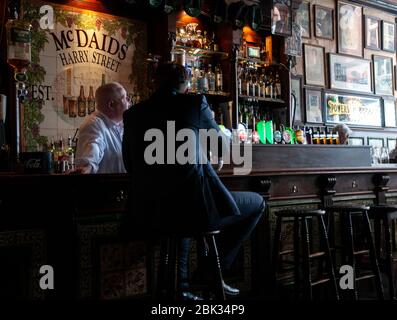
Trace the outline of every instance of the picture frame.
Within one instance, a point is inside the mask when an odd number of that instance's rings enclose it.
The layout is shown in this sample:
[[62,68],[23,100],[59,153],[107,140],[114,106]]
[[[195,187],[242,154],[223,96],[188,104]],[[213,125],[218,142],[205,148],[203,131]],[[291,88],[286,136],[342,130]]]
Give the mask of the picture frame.
[[396,30],[395,23],[390,22],[386,21],[382,21],[382,49],[383,51],[394,52],[396,51],[396,39],[395,41],[396,34]]
[[304,44],[304,67],[305,83],[306,85],[315,86],[325,87],[326,83],[325,72],[325,52],[324,47],[316,46],[314,45]]
[[382,138],[367,137],[367,143],[369,146],[381,148],[384,147],[384,139]]
[[349,145],[361,146],[365,145],[365,142],[364,137],[349,137]]
[[295,98],[296,104],[295,109],[294,111],[294,106],[292,106],[292,110],[291,112],[293,120],[293,125],[297,124],[299,125],[303,124],[303,112],[302,108],[303,104],[302,89],[302,83],[303,81],[302,76],[298,76],[294,75],[296,76],[291,76],[291,95],[293,94]]
[[377,55],[373,55],[374,73],[374,88],[375,94],[380,95],[393,95],[394,91],[393,82],[393,58],[389,57]]
[[363,57],[363,39],[362,35],[363,11],[362,7],[358,5],[353,4],[349,2],[342,1],[338,1],[337,6],[337,24],[338,28],[337,37],[337,41],[338,53],[346,54],[356,56]]
[[322,98],[322,90],[320,89],[316,89],[306,88],[305,91],[305,118],[307,123],[323,123],[323,118],[322,107],[323,103]]
[[397,139],[395,138],[387,138],[387,147],[389,151],[390,152],[394,150],[395,148],[396,150],[397,144]]
[[394,97],[389,97],[391,98],[383,98],[383,105],[384,119],[384,123],[385,127],[397,127],[397,117],[396,106],[396,102]]
[[303,1],[296,12],[296,15],[295,20],[297,24],[301,26],[302,32],[302,38],[311,38],[311,22],[310,7],[310,3],[305,1]]
[[248,58],[254,58],[259,59],[260,57],[260,47],[251,46],[247,46],[246,50],[247,50],[246,54]]
[[287,36],[292,36],[292,17],[291,0],[273,0],[272,4],[271,17],[271,30],[272,34],[276,35]]
[[314,5],[314,31],[315,37],[320,38],[326,39],[333,40],[334,36],[334,9],[318,5]]
[[329,81],[331,89],[337,89],[347,91],[352,91],[366,93],[372,93],[372,77],[371,60],[358,58],[350,56],[329,53]]
[[352,93],[344,93],[340,92],[326,91],[324,95],[324,118],[326,123],[343,123],[350,125],[368,127],[382,127],[383,123],[381,98],[373,95],[360,95]]
[[365,48],[375,50],[381,50],[381,28],[380,19],[376,17],[366,15],[364,19],[365,37]]
[[291,36],[286,38],[285,41],[285,54],[291,56],[301,57],[302,55],[302,45],[301,34],[302,30],[300,26],[297,23],[293,22],[292,25],[292,34]]

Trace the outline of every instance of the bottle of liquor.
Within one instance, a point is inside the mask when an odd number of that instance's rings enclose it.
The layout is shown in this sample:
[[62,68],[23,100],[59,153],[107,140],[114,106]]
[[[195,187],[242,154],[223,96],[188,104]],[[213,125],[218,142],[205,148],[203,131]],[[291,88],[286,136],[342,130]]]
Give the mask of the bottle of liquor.
[[67,147],[65,151],[65,156],[67,161],[68,169],[74,169],[74,158],[75,154],[72,139],[70,135],[68,137],[68,143]]
[[87,100],[88,114],[90,114],[95,111],[95,99],[93,91],[93,86],[90,86],[89,91],[89,95]]
[[304,129],[301,129],[298,125],[295,130],[296,143],[299,144],[305,144],[305,134]]
[[212,35],[211,46],[211,50],[214,51],[219,51],[219,48],[216,37],[215,33],[214,31]]
[[312,138],[313,144],[320,144],[320,128],[317,128],[317,131],[313,133],[313,137]]
[[312,137],[313,132],[313,128],[309,127],[307,127],[305,128],[306,142],[308,144],[313,144]]
[[327,127],[326,130],[326,144],[333,144],[333,139],[331,129],[330,131]]
[[79,95],[77,103],[78,103],[78,113],[79,117],[84,117],[86,116],[87,104],[87,100],[84,95],[84,88],[82,84],[80,87],[80,95]]
[[322,130],[321,129],[320,134],[319,140],[320,144],[326,144],[326,135],[324,130]]
[[14,13],[14,19],[8,20],[6,24],[7,34],[7,63],[14,67],[17,72],[24,72],[29,65],[31,61],[31,33],[32,25],[24,20],[19,20],[16,11]]
[[214,72],[212,70],[212,66],[210,63],[208,66],[208,70],[206,76],[207,76],[208,86],[208,91],[214,93],[216,90],[216,80]]
[[209,50],[210,49],[209,45],[210,41],[209,41],[207,32],[205,29],[202,42],[202,48],[206,50]]
[[102,74],[102,78],[101,85],[107,84],[106,83],[106,75],[104,74]]
[[279,76],[279,74],[280,73],[276,72],[276,77],[274,83],[274,98],[279,99],[281,98],[281,84]]
[[216,87],[216,91],[218,92],[222,92],[223,90],[223,77],[222,70],[219,63],[216,67],[215,69]]
[[266,98],[274,99],[274,95],[273,80],[272,73],[269,74],[268,80],[266,84]]

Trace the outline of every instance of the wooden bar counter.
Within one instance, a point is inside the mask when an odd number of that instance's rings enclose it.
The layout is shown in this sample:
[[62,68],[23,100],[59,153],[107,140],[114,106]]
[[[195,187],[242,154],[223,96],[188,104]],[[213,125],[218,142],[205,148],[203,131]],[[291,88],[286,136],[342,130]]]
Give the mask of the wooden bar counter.
[[[142,298],[150,297],[153,291],[155,267],[158,258],[157,253],[144,244],[132,242],[124,243],[118,235],[125,200],[128,195],[129,176],[122,174],[74,175],[27,175],[3,172],[0,176],[0,261],[0,296],[5,297],[30,299],[85,298],[95,299]],[[307,167],[293,168],[293,157],[284,160],[291,163],[280,168],[272,167],[271,157],[277,160],[275,155],[270,155],[277,147],[260,146],[260,151],[254,150],[253,162],[254,167],[250,175],[240,176],[232,174],[232,168],[226,166],[221,175],[221,179],[233,191],[249,190],[258,192],[267,200],[268,214],[251,240],[247,242],[234,271],[226,276],[244,292],[261,294],[260,289],[265,285],[269,269],[270,245],[273,228],[273,212],[279,208],[297,207],[314,208],[321,207],[332,201],[339,202],[345,201],[369,204],[376,203],[397,203],[397,165],[392,164],[375,166],[365,165],[365,160],[359,160],[354,147],[342,147],[346,155],[350,155],[345,167],[339,166],[341,160],[336,160],[338,167],[331,167],[332,160],[325,160],[326,167],[309,168],[310,149],[306,149],[306,156],[301,163],[308,163]],[[54,269],[55,290],[42,290],[39,285],[41,265],[49,265]],[[333,147],[324,150],[323,156],[330,157],[341,153]],[[361,166],[353,166],[351,158],[357,159]],[[281,152],[292,152],[285,146]],[[365,153],[370,152],[359,149],[358,153]]]

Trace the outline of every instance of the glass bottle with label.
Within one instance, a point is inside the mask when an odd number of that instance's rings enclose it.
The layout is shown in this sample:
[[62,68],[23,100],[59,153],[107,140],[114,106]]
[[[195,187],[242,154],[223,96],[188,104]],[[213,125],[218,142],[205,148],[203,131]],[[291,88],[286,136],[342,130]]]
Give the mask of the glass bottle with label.
[[279,74],[277,71],[276,76],[274,83],[274,98],[279,99],[281,98],[281,84],[279,76]]
[[31,61],[31,33],[32,25],[25,21],[17,19],[17,15],[15,12],[15,19],[10,20],[6,23],[7,35],[7,63],[14,67],[17,73],[24,72],[29,65]]
[[218,64],[215,69],[216,85],[216,91],[218,92],[222,92],[223,90],[223,77],[222,70],[220,66],[220,64]]
[[81,84],[80,89],[80,94],[78,98],[78,113],[79,117],[84,117],[86,116],[87,104],[87,100],[84,95],[84,88]]
[[93,91],[93,86],[90,86],[89,93],[89,95],[87,101],[88,114],[90,114],[94,112],[95,110],[95,99]]

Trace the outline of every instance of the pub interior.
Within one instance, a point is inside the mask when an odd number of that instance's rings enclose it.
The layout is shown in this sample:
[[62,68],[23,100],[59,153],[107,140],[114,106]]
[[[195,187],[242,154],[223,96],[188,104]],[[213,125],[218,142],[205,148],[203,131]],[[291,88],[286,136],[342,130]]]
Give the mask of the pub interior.
[[[397,1],[393,0],[200,0],[51,0],[5,0],[0,3],[0,296],[7,299],[52,300],[68,298],[79,300],[121,300],[156,301],[161,298],[178,299],[173,250],[165,263],[163,242],[152,243],[121,237],[121,227],[130,190],[130,175],[123,173],[73,174],[79,127],[96,109],[94,93],[103,83],[118,82],[125,88],[132,107],[152,96],[155,89],[153,77],[160,62],[171,61],[183,65],[189,76],[188,95],[205,95],[217,123],[235,148],[250,155],[243,164],[234,158],[227,159],[218,174],[225,186],[232,191],[254,191],[262,196],[266,204],[266,212],[249,239],[245,241],[231,270],[218,275],[211,246],[208,262],[216,280],[222,280],[240,289],[239,296],[230,296],[211,283],[197,286],[195,293],[215,301],[272,300],[395,300],[397,280],[396,244],[397,196],[397,128],[396,93],[397,88],[396,33]],[[340,132],[332,130],[342,123],[352,130],[344,145]],[[197,251],[192,245],[190,265],[193,270],[198,262]],[[168,267],[167,276],[165,290],[161,290],[160,271]]]

